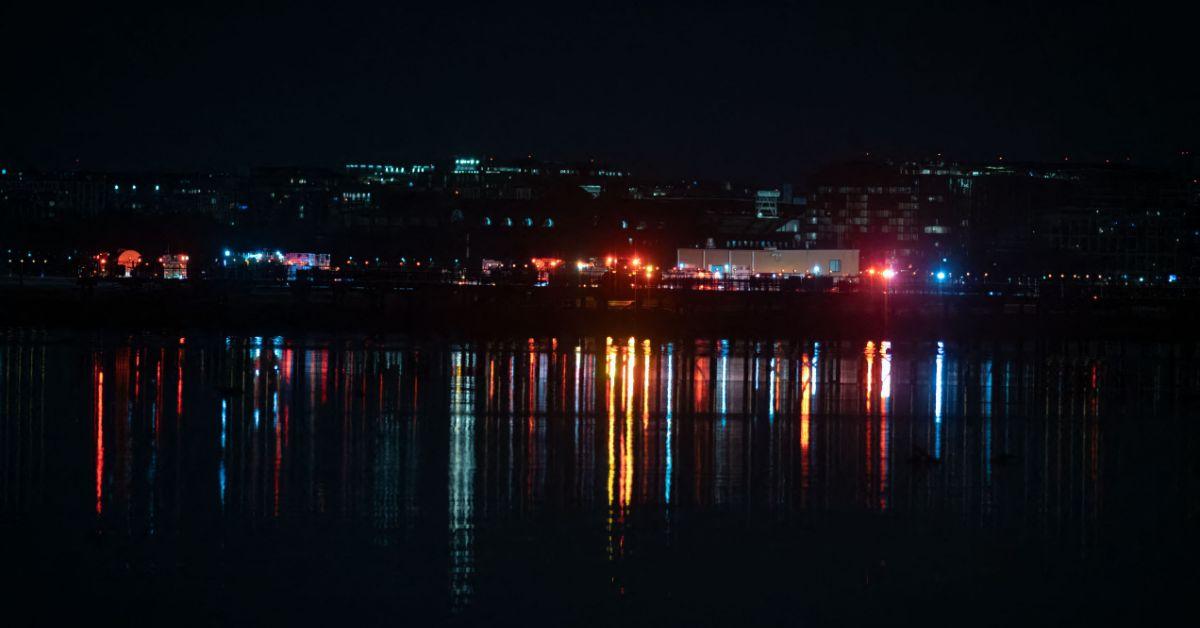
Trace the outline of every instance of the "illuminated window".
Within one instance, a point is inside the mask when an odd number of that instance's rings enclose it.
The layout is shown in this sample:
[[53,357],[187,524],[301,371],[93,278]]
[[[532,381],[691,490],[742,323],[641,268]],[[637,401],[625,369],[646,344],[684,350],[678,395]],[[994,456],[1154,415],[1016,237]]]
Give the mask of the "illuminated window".
[[841,259],[831,259],[829,263],[829,271],[832,273],[836,273],[841,272]]
[[454,174],[478,174],[480,171],[480,160],[472,157],[455,158]]

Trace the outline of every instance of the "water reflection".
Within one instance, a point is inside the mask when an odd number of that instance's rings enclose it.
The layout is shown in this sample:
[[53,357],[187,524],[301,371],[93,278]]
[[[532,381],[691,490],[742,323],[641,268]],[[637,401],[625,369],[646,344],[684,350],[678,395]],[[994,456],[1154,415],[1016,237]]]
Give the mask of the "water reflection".
[[[489,530],[513,520],[535,520],[549,512],[585,516],[603,530],[605,541],[592,546],[613,564],[618,594],[626,589],[618,565],[629,556],[632,533],[672,534],[681,513],[742,512],[786,519],[814,512],[944,513],[986,527],[1016,527],[1026,534],[1067,535],[1083,547],[1095,540],[1113,440],[1101,412],[1113,395],[1136,390],[1145,410],[1165,405],[1163,381],[1197,381],[1101,347],[956,346],[948,342],[740,342],[722,338],[683,342],[631,337],[475,342],[449,346],[397,341],[139,337],[53,344],[39,336],[9,337],[0,356],[4,508],[11,513],[31,509],[38,495],[76,495],[97,530],[131,536],[176,532],[202,518],[220,525],[267,526],[278,519],[368,522],[372,544],[439,543],[447,562],[449,609],[469,609],[482,585]],[[86,407],[63,395],[46,410],[46,390],[87,389]],[[65,434],[66,445],[47,452],[47,429]],[[74,489],[74,477],[88,478],[88,496]],[[51,479],[43,470],[53,463],[68,471]],[[927,461],[909,456],[927,450]]]
[[455,349],[451,354],[450,426],[449,495],[450,572],[451,576],[450,592],[452,608],[459,609],[469,603],[471,590],[470,576],[473,570],[473,539],[475,487],[475,436],[473,355]]

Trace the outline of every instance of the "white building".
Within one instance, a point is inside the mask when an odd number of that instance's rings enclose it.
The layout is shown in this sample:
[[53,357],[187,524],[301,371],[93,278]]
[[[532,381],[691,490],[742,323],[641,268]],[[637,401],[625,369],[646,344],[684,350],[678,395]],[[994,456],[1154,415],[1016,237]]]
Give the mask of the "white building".
[[771,274],[800,276],[804,275],[844,277],[858,275],[860,271],[858,249],[809,249],[787,250],[761,249],[716,249],[682,248],[677,250],[677,268],[681,270],[701,270],[731,275]]

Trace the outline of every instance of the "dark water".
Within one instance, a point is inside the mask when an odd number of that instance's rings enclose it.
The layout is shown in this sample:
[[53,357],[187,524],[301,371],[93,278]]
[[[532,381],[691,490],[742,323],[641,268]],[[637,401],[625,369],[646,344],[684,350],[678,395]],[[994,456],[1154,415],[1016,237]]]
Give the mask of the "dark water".
[[1200,517],[1200,375],[1193,346],[1105,343],[798,342],[577,338],[457,343],[407,339],[124,336],[8,331],[0,342],[0,528],[3,540],[4,624],[48,623],[64,619],[101,623],[628,625],[957,625],[1157,623],[1192,610]]

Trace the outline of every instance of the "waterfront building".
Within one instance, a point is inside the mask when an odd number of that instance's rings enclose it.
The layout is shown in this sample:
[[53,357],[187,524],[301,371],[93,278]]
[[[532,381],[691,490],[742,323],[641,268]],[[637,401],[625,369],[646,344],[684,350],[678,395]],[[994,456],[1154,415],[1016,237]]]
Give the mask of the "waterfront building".
[[163,268],[163,278],[170,280],[183,280],[187,279],[187,272],[189,257],[187,254],[167,254],[160,256],[159,261]]
[[860,252],[855,249],[796,249],[790,250],[768,249],[720,249],[682,248],[677,251],[676,268],[680,270],[698,270],[716,273],[726,276],[780,275],[787,276],[821,276],[844,277],[854,276],[860,273]]

